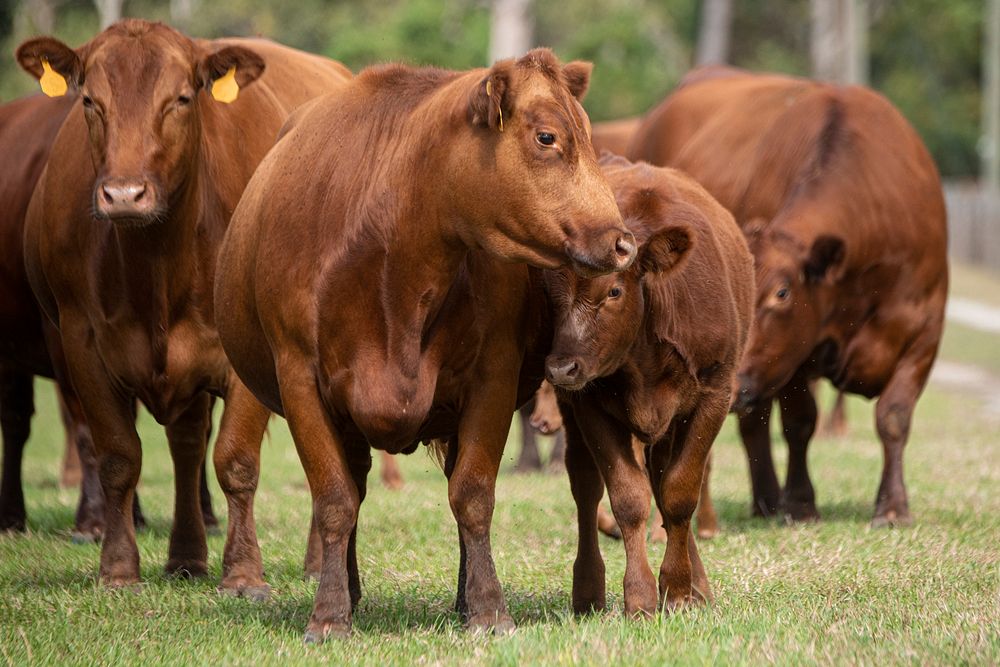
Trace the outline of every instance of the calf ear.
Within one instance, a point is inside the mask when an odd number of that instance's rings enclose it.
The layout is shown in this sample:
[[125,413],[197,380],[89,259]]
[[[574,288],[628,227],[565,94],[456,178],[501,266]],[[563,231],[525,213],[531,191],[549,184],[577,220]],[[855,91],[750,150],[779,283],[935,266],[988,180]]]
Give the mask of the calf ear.
[[640,249],[637,263],[642,274],[649,272],[656,273],[666,273],[678,267],[682,262],[691,248],[693,240],[689,228],[682,226],[674,226],[652,235]]
[[566,64],[563,68],[563,75],[571,93],[577,100],[582,102],[588,90],[593,67],[593,63],[582,61],[573,61]]
[[227,46],[204,57],[198,65],[198,81],[216,100],[228,103],[236,100],[239,90],[259,79],[265,68],[265,61],[253,51],[239,46]]
[[502,61],[495,64],[484,78],[473,88],[469,102],[469,118],[474,125],[503,131],[504,116],[509,114],[511,107],[511,99],[510,88],[512,61]]
[[845,254],[845,244],[841,238],[833,235],[820,235],[813,242],[804,266],[804,271],[807,281],[819,282],[825,279],[836,280],[839,276],[838,268],[842,266]]
[[52,97],[64,96],[69,88],[77,89],[83,83],[83,63],[78,53],[63,43],[51,37],[40,37],[26,41],[19,46],[16,52],[16,59],[22,68],[39,80],[43,92]]

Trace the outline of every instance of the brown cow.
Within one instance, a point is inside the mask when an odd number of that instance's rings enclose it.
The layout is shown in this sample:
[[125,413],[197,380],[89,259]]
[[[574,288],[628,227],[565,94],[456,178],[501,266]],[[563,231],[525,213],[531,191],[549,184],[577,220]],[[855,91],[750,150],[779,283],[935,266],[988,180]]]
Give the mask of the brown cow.
[[348,634],[361,591],[354,545],[358,509],[365,496],[371,449],[411,453],[421,441],[446,440],[449,501],[459,528],[461,561],[456,606],[471,627],[503,632],[513,629],[493,564],[490,536],[496,478],[513,411],[539,387],[548,339],[544,308],[530,299],[536,284],[525,263],[552,268],[568,264],[591,275],[629,266],[636,252],[589,142],[587,117],[578,101],[588,87],[590,64],[559,64],[551,52],[541,49],[486,69],[458,72],[395,65],[367,68],[344,90],[324,97],[297,113],[246,189],[220,254],[216,293],[220,335],[238,374],[264,404],[287,418],[313,492],[316,533],[310,544],[322,550],[322,574],[306,636],[309,641]]
[[592,142],[596,152],[600,154],[604,151],[608,151],[614,154],[622,156],[627,156],[631,141],[642,122],[642,118],[637,117],[618,120],[594,123],[592,130]]
[[[815,428],[816,407],[808,380],[824,376],[842,391],[878,398],[875,421],[884,452],[884,466],[875,505],[874,525],[906,524],[911,520],[903,477],[902,457],[915,405],[930,372],[941,336],[948,281],[946,219],[940,180],[933,161],[914,130],[885,98],[860,86],[838,86],[776,75],[758,75],[714,67],[693,73],[666,101],[649,113],[632,145],[631,157],[686,170],[730,210],[748,237],[756,260],[757,291],[756,323],[741,370],[734,404],[750,463],[754,514],[767,516],[782,510],[794,520],[818,518],[806,461],[807,446]],[[782,495],[771,458],[769,419],[775,397],[781,408],[784,434],[790,450],[787,482]]]
[[[624,590],[626,614],[654,614],[659,603],[667,610],[712,598],[690,525],[698,501],[710,448],[728,413],[732,383],[748,337],[753,309],[753,264],[747,245],[729,213],[695,182],[679,172],[606,155],[600,160],[624,217],[640,246],[638,259],[628,272],[585,280],[567,271],[546,272],[545,285],[555,313],[555,334],[551,353],[546,360],[546,378],[556,387],[567,434],[566,463],[578,515],[579,537],[573,580],[573,610],[578,613],[605,608],[605,571],[598,543],[596,516],[605,483],[627,552]],[[650,509],[650,482],[668,537],[659,577],[659,593],[646,556],[646,526]],[[633,448],[633,436],[643,444],[645,466]]]
[[199,509],[198,474],[204,459],[212,395],[225,395],[226,407],[215,452],[218,477],[229,502],[229,530],[224,559],[224,588],[240,591],[261,581],[261,566],[250,506],[257,479],[237,458],[243,439],[259,443],[269,415],[234,377],[215,331],[212,292],[216,251],[244,186],[293,108],[351,77],[342,65],[262,40],[191,40],[163,24],[131,20],[116,23],[76,51],[49,37],[29,40],[18,49],[19,64],[36,77],[59,75],[80,95],[55,142],[48,164],[31,201],[26,221],[25,256],[30,282],[46,314],[58,324],[69,370],[91,427],[108,508],[100,571],[101,582],[111,586],[131,585],[139,580],[139,556],[131,523],[124,520],[140,473],[141,447],[132,419],[136,397],[166,429],[175,468],[175,512],[166,571],[199,576],[207,571],[205,529]]

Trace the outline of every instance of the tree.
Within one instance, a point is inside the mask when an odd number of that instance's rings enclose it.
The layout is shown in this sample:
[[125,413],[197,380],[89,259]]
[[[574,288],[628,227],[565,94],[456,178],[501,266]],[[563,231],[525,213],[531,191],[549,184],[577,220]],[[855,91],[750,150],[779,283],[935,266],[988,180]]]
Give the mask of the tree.
[[531,48],[533,40],[534,22],[531,10],[531,0],[493,0],[492,6],[490,36],[490,63],[506,58],[515,57],[522,55]]
[[100,25],[102,30],[120,19],[122,15],[122,10],[123,0],[95,0],[95,4],[98,10],[100,21]]
[[701,12],[695,62],[696,66],[714,63],[727,63],[729,56],[730,35],[732,26],[732,0],[703,0],[701,4]]

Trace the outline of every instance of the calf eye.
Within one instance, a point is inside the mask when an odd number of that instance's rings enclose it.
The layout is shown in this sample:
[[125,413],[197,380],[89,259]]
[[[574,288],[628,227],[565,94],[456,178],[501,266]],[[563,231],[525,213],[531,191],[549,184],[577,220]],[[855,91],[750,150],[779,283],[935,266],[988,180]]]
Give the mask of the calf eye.
[[614,299],[620,297],[622,293],[622,289],[617,286],[612,288],[609,292],[609,298]]
[[790,291],[788,287],[783,286],[777,290],[775,295],[778,299],[783,301],[787,299],[790,295]]
[[546,132],[539,132],[536,138],[539,143],[545,146],[551,146],[555,144],[556,138],[554,134]]
[[83,106],[89,108],[93,107],[93,101],[91,97],[87,96],[83,96],[82,100]]
[[191,102],[191,98],[185,95],[182,95],[177,98],[177,103],[180,105],[187,105]]

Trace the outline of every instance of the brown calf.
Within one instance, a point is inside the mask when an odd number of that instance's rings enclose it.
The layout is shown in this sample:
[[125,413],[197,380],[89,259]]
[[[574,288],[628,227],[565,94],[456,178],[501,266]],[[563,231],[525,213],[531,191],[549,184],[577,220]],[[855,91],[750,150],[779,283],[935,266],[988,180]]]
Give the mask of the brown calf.
[[[234,454],[245,440],[259,443],[269,415],[233,375],[215,331],[212,292],[217,248],[244,186],[293,108],[350,78],[339,64],[261,40],[194,41],[161,24],[129,19],[115,24],[76,51],[48,36],[27,41],[17,51],[19,63],[51,90],[54,75],[79,96],[53,145],[49,162],[31,200],[25,225],[25,258],[30,283],[46,315],[58,325],[69,371],[91,428],[108,509],[99,578],[109,586],[131,585],[139,580],[139,556],[129,510],[140,471],[142,449],[133,423],[136,397],[165,428],[175,468],[175,512],[166,571],[192,575],[205,574],[207,553],[198,482],[210,426],[211,395],[224,395],[227,400],[215,453],[217,473],[230,505],[223,586],[235,590],[262,570],[249,505],[257,480]],[[233,86],[242,90],[233,102]]]
[[579,102],[589,82],[590,64],[560,64],[548,50],[535,50],[519,60],[500,61],[490,69],[457,72],[392,65],[366,69],[345,88],[306,107],[291,120],[247,188],[221,251],[216,291],[220,335],[238,374],[263,403],[287,418],[314,495],[314,545],[322,549],[322,574],[306,636],[311,641],[350,633],[353,608],[361,594],[355,547],[356,520],[365,494],[371,447],[391,452],[412,452],[422,440],[448,440],[449,501],[458,525],[461,561],[456,606],[471,627],[504,632],[513,629],[493,563],[490,536],[496,478],[513,411],[538,388],[548,336],[544,309],[530,298],[537,287],[525,263],[552,268],[568,264],[590,275],[626,268],[635,256],[634,239],[625,227],[589,142],[587,118]]
[[[615,275],[583,280],[568,271],[546,272],[545,285],[555,313],[555,335],[551,353],[546,360],[546,377],[557,389],[567,435],[566,465],[578,510],[579,540],[574,571],[572,601],[577,614],[605,607],[604,567],[597,539],[597,511],[605,483],[623,539],[627,557],[624,583],[625,611],[631,615],[653,614],[659,603],[669,610],[711,598],[709,584],[689,525],[698,502],[709,451],[729,409],[732,382],[748,336],[752,314],[753,280],[752,258],[732,217],[693,180],[677,172],[606,155],[601,162],[623,215],[641,246],[633,268]],[[646,556],[646,526],[650,509],[650,482],[668,537],[659,578],[659,593]],[[633,450],[633,436],[643,445],[645,466]]]
[[[860,86],[838,86],[776,75],[757,75],[719,67],[693,72],[669,98],[648,114],[631,146],[630,157],[686,170],[731,211],[748,238],[756,261],[757,290],[755,323],[733,401],[750,464],[754,514],[767,516],[782,511],[792,519],[807,520],[819,517],[805,458],[815,428],[816,406],[808,382],[826,376],[839,390],[878,399],[875,421],[885,457],[872,524],[887,525],[911,521],[903,475],[903,453],[915,404],[926,382],[941,338],[948,279],[946,218],[940,179],[933,161],[914,130],[885,98]],[[780,404],[784,434],[790,451],[785,490],[779,486],[771,457],[770,416],[774,399]]]

